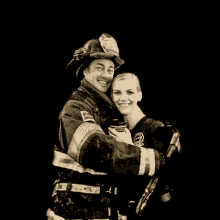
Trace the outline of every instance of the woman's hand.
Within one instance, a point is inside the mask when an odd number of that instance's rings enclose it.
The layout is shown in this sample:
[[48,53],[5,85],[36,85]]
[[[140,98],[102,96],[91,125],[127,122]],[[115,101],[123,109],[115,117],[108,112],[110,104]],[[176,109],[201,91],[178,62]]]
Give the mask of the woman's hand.
[[120,132],[116,131],[116,129],[110,127],[108,128],[109,134],[110,135],[116,138],[116,140],[120,142],[124,142],[131,145],[135,145],[134,144],[132,140],[130,131],[129,131],[126,127],[124,132]]

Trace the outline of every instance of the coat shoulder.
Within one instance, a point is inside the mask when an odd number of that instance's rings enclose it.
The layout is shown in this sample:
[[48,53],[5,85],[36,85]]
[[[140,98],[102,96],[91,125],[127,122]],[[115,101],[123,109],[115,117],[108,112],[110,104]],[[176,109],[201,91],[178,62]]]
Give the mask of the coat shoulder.
[[89,105],[82,101],[76,100],[68,100],[64,106],[60,114],[59,118],[61,118],[65,116],[66,115],[75,115],[77,112],[86,111],[91,114],[92,114],[92,110]]

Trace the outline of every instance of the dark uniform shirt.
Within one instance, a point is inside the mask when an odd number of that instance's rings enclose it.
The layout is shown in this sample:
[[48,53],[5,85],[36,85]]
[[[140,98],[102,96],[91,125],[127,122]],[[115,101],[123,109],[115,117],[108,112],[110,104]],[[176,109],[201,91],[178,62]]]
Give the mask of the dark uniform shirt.
[[[164,124],[161,121],[152,119],[145,116],[138,122],[134,128],[130,130],[132,138],[133,143],[137,146],[145,148],[151,148],[159,151],[165,153],[169,145],[169,143],[172,137],[172,130],[165,128]],[[146,176],[137,176],[133,177],[129,177],[121,178],[118,184],[118,202],[119,212],[123,215],[128,216],[128,219],[139,219],[139,218],[135,213],[136,208],[140,199],[143,194],[146,187],[152,177]],[[156,217],[160,211],[158,200],[159,201],[158,197],[163,193],[162,189],[154,192],[156,193],[150,198],[151,200],[147,208],[144,213],[144,216],[140,219],[150,218],[156,218]],[[163,180],[162,186],[167,182]]]

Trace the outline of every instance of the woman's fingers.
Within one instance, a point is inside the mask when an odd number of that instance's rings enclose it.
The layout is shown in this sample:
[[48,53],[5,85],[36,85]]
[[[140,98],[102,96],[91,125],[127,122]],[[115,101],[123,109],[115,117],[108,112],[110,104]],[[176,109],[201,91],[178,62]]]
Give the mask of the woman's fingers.
[[109,131],[109,135],[113,137],[117,137],[115,135],[110,132]]
[[117,133],[117,131],[113,128],[109,127],[108,129],[110,133],[114,135],[115,137]]
[[128,128],[125,128],[125,133],[126,133],[130,132]]
[[108,131],[109,135],[115,138],[118,137],[112,132],[113,131],[109,129]]

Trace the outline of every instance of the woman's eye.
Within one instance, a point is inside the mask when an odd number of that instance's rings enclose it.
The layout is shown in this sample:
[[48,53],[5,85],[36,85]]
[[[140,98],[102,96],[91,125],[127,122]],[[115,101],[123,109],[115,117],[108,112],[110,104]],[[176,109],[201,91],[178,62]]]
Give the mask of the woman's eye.
[[134,94],[134,92],[130,91],[128,91],[128,94]]
[[102,70],[102,67],[96,67],[97,70]]

